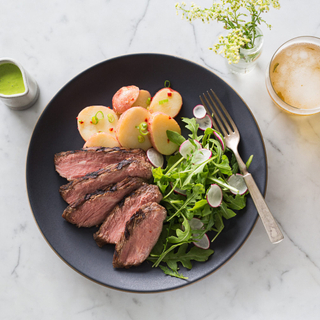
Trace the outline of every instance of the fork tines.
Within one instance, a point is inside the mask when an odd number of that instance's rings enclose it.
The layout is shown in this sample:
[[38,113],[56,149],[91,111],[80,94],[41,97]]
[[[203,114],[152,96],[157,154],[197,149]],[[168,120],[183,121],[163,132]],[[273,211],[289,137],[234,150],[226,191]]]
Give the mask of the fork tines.
[[213,123],[214,128],[219,131],[225,136],[233,132],[238,132],[237,128],[231,117],[226,109],[214,91],[210,89],[211,93],[208,91],[199,96],[201,101]]

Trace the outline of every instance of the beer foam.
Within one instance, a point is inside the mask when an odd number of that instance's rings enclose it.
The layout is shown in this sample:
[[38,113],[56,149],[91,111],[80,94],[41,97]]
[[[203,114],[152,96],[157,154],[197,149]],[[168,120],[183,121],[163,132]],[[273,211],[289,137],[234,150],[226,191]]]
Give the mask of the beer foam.
[[280,98],[287,103],[292,106],[303,109],[312,109],[320,106],[320,96],[319,92],[320,88],[320,47],[309,43],[293,44],[284,49],[276,55],[271,65],[270,78],[272,84],[275,91]]

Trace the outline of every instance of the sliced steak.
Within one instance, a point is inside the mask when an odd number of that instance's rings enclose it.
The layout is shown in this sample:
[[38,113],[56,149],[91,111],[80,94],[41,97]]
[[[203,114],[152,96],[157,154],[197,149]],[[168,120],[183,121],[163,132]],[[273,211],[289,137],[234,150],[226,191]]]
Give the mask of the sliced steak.
[[68,221],[73,224],[75,224],[79,227],[90,227],[98,225],[102,223],[118,202],[120,202],[124,197],[140,187],[143,184],[144,180],[136,177],[133,178],[129,177],[116,184],[101,189],[78,200],[66,208],[62,216]]
[[118,163],[125,159],[138,159],[142,161],[147,161],[146,155],[144,151],[140,149],[129,149],[117,147],[111,148],[100,147],[96,148],[92,147],[74,151],[62,152],[54,155],[54,160],[56,171],[63,177],[71,180],[79,178],[91,172],[94,172],[111,164]]
[[167,214],[166,209],[157,203],[153,202],[154,203],[149,203],[141,207],[130,219],[126,224],[125,230],[121,237],[120,241],[116,244],[115,251],[113,258],[113,267],[118,268],[136,266],[142,263],[147,258],[158,239],[162,230],[163,224]]
[[102,247],[104,244],[109,243],[116,244],[120,239],[125,229],[126,223],[131,217],[135,213],[144,205],[150,202],[160,202],[163,196],[156,185],[151,185],[145,184],[136,190],[117,205],[107,217],[106,219],[100,227],[100,229],[94,234],[94,238],[98,245],[98,246]]
[[94,172],[90,173],[83,177],[76,179],[72,181],[67,184],[60,187],[59,191],[62,197],[66,202],[70,204],[83,197],[87,194],[92,192],[103,187],[120,181],[127,177],[139,177],[147,180],[152,177],[152,168],[151,164],[147,162],[142,162],[137,160],[131,159],[126,160],[122,160],[119,164],[112,164],[104,168]]

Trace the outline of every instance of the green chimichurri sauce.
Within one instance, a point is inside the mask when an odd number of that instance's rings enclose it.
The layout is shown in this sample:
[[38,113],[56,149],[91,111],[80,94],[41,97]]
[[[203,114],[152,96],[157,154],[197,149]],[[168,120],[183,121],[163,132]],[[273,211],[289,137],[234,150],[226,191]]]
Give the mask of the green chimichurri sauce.
[[23,93],[25,92],[25,88],[21,71],[17,66],[11,63],[5,63],[0,65],[0,94],[7,95],[12,95],[16,94]]

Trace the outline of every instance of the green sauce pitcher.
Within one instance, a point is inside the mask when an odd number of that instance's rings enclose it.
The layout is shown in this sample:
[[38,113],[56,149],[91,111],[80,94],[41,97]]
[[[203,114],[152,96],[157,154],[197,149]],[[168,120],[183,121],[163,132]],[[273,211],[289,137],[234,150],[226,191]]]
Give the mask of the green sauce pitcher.
[[19,63],[14,60],[10,58],[0,58],[0,100],[6,105],[10,108],[14,110],[23,110],[28,108],[32,106],[37,100],[39,96],[39,88],[36,82],[30,75]]

